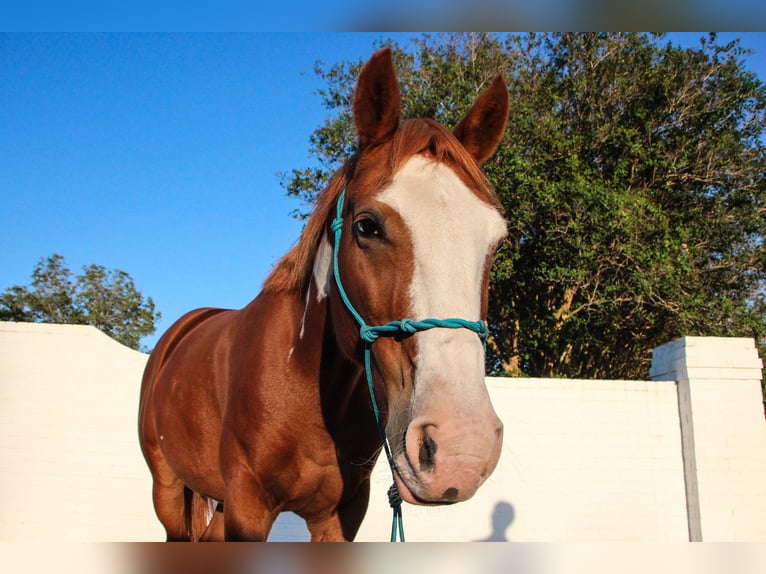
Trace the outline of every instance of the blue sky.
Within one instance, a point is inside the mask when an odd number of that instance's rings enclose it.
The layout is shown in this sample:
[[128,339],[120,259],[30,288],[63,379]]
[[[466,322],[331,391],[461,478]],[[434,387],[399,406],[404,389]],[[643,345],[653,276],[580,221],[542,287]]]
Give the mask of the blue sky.
[[[260,33],[256,34],[0,35],[0,291],[14,284],[27,284],[36,261],[55,252],[64,255],[73,272],[91,263],[127,270],[143,293],[152,297],[163,316],[156,336],[143,340],[148,346],[184,312],[200,306],[242,307],[254,298],[273,263],[296,241],[302,225],[288,214],[300,204],[286,197],[276,174],[310,164],[308,137],[327,115],[316,92],[321,86],[312,71],[317,59],[327,63],[368,58],[383,35],[376,33]],[[747,65],[766,81],[766,33],[728,35],[742,37],[744,46],[757,51]]]
[[128,271],[144,294],[152,296],[163,315],[160,331],[187,310],[200,306],[241,307],[256,295],[271,266],[296,240],[302,225],[288,215],[299,203],[286,197],[275,174],[308,164],[308,137],[327,114],[315,92],[320,86],[312,71],[316,59],[328,62],[368,57],[378,34],[277,34],[217,35],[172,35],[0,36],[0,245],[0,288],[26,283],[38,258],[57,252],[63,254],[74,271],[91,262]]

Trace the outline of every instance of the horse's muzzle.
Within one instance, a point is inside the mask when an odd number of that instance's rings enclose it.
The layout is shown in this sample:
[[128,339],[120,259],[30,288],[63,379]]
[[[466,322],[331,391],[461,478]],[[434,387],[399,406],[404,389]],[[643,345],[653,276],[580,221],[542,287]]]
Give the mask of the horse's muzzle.
[[411,422],[405,435],[401,451],[396,457],[397,482],[403,499],[412,504],[449,504],[469,499],[494,470],[498,461],[502,445],[503,425],[493,412],[490,421],[465,425],[465,421],[454,420],[449,424],[436,425],[416,419]]

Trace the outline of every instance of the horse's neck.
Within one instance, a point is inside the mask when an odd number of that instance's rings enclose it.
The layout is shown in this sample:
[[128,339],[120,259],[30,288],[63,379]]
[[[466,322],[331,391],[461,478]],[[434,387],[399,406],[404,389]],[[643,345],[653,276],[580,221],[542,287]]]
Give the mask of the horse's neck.
[[357,391],[363,370],[361,365],[347,358],[339,346],[329,310],[329,297],[317,297],[315,288],[310,288],[308,294],[304,294],[302,300],[303,307],[297,328],[297,336],[293,352],[293,361],[303,375],[313,379],[306,383],[318,386],[324,416],[336,420],[341,420],[348,416],[359,415],[348,411],[356,406],[352,405],[354,395]]

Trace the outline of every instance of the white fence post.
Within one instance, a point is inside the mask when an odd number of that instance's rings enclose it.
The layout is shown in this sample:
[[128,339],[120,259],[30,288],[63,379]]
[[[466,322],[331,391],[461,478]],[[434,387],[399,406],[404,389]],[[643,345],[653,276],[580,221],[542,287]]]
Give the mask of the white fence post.
[[685,337],[654,349],[650,375],[653,380],[675,380],[677,384],[687,502],[690,541],[766,541],[766,428],[761,391],[762,363],[752,338]]

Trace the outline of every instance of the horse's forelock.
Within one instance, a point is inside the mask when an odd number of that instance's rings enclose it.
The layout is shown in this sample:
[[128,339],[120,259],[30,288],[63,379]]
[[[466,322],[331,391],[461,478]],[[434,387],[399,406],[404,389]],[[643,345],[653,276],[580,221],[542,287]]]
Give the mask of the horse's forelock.
[[424,155],[438,162],[448,164],[480,198],[502,211],[501,203],[495,191],[480,167],[465,148],[461,144],[449,131],[436,121],[428,119],[415,119],[404,122],[394,137],[392,149],[392,173],[396,173],[413,155]]

